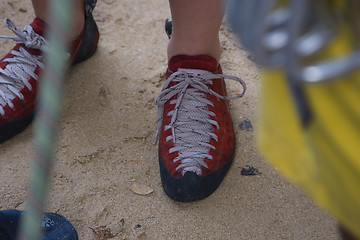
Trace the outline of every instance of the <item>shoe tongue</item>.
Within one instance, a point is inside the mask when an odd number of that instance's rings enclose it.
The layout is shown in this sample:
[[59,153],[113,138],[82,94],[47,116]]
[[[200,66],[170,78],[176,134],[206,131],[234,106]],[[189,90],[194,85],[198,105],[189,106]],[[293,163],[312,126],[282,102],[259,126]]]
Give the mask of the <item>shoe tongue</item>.
[[208,71],[214,73],[216,72],[218,68],[218,64],[216,59],[210,56],[204,55],[193,56],[183,55],[178,55],[173,57],[169,60],[168,69],[172,72],[177,72],[179,68],[184,69],[198,69]]
[[31,25],[34,31],[41,36],[44,36],[45,31],[46,23],[38,18],[35,18],[32,23]]

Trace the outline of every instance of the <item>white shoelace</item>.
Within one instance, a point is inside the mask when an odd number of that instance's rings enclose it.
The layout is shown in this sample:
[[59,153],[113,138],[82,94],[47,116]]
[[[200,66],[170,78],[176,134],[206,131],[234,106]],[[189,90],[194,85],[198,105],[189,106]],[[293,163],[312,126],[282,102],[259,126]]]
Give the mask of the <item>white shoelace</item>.
[[[188,69],[180,69],[168,78],[163,87],[162,91],[155,100],[155,104],[158,105],[157,122],[157,131],[154,143],[157,141],[158,134],[161,128],[163,119],[164,104],[169,101],[172,97],[176,96],[176,98],[170,101],[170,104],[175,105],[174,109],[168,113],[168,117],[171,117],[171,122],[163,128],[166,130],[171,129],[172,134],[166,137],[166,141],[173,140],[174,146],[169,151],[169,153],[178,152],[178,156],[172,161],[176,162],[181,161],[176,170],[181,170],[182,175],[189,171],[194,172],[198,175],[202,173],[201,167],[208,167],[204,160],[206,158],[211,160],[212,156],[209,153],[210,149],[216,149],[213,145],[209,144],[211,139],[218,141],[218,136],[212,132],[212,126],[219,128],[217,120],[213,120],[209,117],[216,119],[216,114],[208,110],[208,105],[213,106],[212,102],[206,98],[206,94],[213,95],[220,99],[224,99],[228,100],[242,97],[246,90],[246,86],[243,80],[229,75],[215,74],[207,71]],[[237,96],[231,97],[222,96],[210,89],[209,86],[213,84],[213,79],[220,79],[218,78],[231,79],[241,84],[243,88],[243,92]],[[176,84],[168,88],[168,87],[172,81]]]
[[[3,108],[8,104],[10,108],[14,108],[12,101],[16,96],[23,100],[24,98],[20,91],[25,87],[31,91],[32,87],[29,81],[31,77],[38,81],[40,77],[33,72],[38,66],[43,69],[42,56],[36,56],[29,53],[21,46],[18,51],[13,50],[10,52],[14,57],[4,59],[3,62],[7,63],[4,69],[0,68],[0,114],[4,116],[5,112]],[[12,39],[18,43],[25,45],[27,48],[38,49],[44,51],[46,48],[46,42],[44,38],[36,33],[30,25],[26,26],[22,32],[11,20],[7,18],[3,21],[7,27],[14,32],[15,36],[0,36],[0,38]]]

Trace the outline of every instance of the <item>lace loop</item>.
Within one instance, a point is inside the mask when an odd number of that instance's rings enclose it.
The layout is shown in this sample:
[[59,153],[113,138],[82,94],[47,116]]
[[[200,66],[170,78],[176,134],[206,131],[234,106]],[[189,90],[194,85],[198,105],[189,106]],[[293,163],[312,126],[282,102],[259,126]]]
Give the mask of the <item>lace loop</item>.
[[[173,161],[182,161],[177,168],[178,171],[180,168],[183,174],[188,171],[192,171],[201,174],[201,167],[207,168],[204,158],[213,159],[209,153],[210,149],[216,149],[209,143],[211,138],[218,142],[218,136],[212,132],[212,126],[219,128],[218,122],[209,117],[216,117],[215,113],[209,110],[208,105],[213,106],[212,102],[207,99],[206,94],[213,95],[220,99],[225,100],[237,99],[242,97],[246,90],[246,86],[243,80],[232,76],[220,74],[214,74],[208,71],[187,69],[180,69],[171,75],[166,81],[160,93],[154,102],[158,106],[157,119],[157,130],[154,141],[155,145],[162,125],[163,119],[164,104],[170,100],[169,105],[175,105],[174,109],[169,112],[167,116],[172,118],[170,123],[164,127],[165,131],[171,129],[171,135],[166,137],[166,141],[173,141],[174,147],[169,150],[169,153],[177,152],[180,154]],[[221,95],[214,91],[210,87],[215,79],[220,79],[218,78],[234,80],[242,85],[243,91],[238,95],[231,97]]]
[[46,40],[41,36],[34,32],[33,28],[29,25],[25,26],[23,31],[22,31],[8,18],[4,19],[4,24],[17,36],[0,36],[0,38],[10,39],[15,41],[18,43],[23,44],[27,47],[33,49],[38,49],[44,51],[46,46]]

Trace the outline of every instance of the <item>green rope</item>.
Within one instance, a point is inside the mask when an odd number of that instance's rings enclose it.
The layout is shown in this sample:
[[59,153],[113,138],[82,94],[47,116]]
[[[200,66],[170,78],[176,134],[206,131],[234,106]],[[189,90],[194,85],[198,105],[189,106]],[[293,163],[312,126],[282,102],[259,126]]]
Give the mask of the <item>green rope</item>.
[[53,163],[57,139],[57,130],[59,123],[63,90],[63,80],[65,76],[67,68],[67,57],[65,53],[67,52],[67,38],[71,22],[72,12],[71,13],[73,0],[50,0],[50,23],[51,29],[49,29],[47,40],[47,49],[45,55],[45,69],[40,80],[38,94],[38,109],[35,120],[34,137],[35,135],[35,155],[30,178],[30,187],[25,212],[20,224],[20,230],[18,239],[25,240],[39,240],[41,237],[41,229],[40,224],[43,213],[43,209],[46,203],[50,180],[50,175]]

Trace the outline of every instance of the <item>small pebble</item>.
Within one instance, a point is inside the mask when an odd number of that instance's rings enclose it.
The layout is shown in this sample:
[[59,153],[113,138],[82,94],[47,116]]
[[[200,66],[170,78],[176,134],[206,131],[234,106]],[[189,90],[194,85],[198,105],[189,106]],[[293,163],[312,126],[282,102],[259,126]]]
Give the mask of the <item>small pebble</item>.
[[252,131],[253,129],[253,127],[250,121],[250,120],[247,119],[245,120],[241,122],[240,121],[239,127],[240,129],[245,130]]
[[245,168],[242,168],[241,173],[241,175],[248,176],[261,174],[261,172],[257,169],[252,166],[246,165]]
[[131,186],[130,190],[139,195],[145,195],[143,196],[151,194],[154,190],[150,187],[146,185],[140,185],[135,183]]

